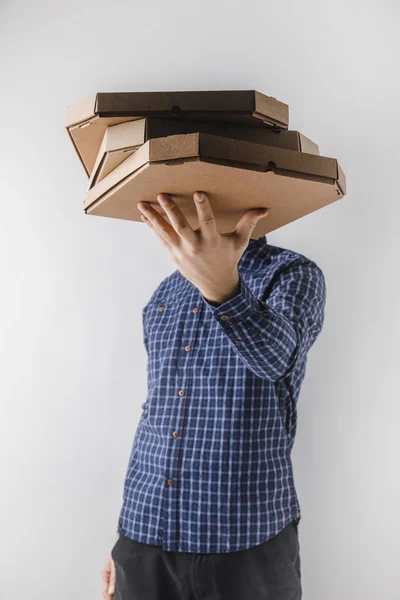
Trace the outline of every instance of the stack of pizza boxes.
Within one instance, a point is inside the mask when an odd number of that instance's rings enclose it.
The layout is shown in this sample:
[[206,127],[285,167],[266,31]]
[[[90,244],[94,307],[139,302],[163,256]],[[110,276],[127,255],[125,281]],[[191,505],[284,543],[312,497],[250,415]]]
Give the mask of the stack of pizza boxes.
[[260,219],[251,235],[256,238],[317,210],[343,197],[346,193],[345,175],[336,159],[320,155],[318,146],[300,132],[288,129],[289,115],[288,106],[274,98],[253,90],[249,91],[206,91],[98,93],[67,107],[67,131],[89,179],[83,205],[86,214],[103,216],[142,222],[138,202],[147,201],[167,219],[157,200],[158,193],[169,193],[194,229],[198,226],[197,213],[193,197],[194,191],[204,191],[208,195],[221,233],[232,231],[239,220],[249,209],[265,207],[269,209],[268,215]]

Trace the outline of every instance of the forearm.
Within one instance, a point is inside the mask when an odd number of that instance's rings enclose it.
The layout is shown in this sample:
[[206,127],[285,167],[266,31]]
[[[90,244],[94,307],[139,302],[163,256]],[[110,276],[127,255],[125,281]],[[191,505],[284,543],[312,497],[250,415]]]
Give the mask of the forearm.
[[284,376],[287,371],[292,365],[296,358],[298,346],[298,335],[294,326],[280,314],[257,299],[241,277],[238,288],[239,292],[224,302],[219,302],[203,297],[209,309],[231,343],[235,351],[252,371],[260,377],[272,380],[276,380]]

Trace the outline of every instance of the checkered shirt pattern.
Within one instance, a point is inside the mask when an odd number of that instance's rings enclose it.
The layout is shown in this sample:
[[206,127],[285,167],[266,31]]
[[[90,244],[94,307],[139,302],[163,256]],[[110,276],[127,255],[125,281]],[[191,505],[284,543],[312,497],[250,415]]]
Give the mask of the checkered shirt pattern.
[[162,280],[143,309],[143,339],[147,355],[147,395],[136,431],[126,473],[117,531],[139,542],[161,546],[164,550],[200,553],[223,553],[242,550],[262,543],[278,533],[293,519],[298,524],[301,518],[300,507],[295,488],[291,459],[297,421],[297,401],[306,370],[307,354],[323,326],[326,292],[324,275],[315,262],[298,253],[268,244],[266,236],[250,240],[238,264],[240,292],[221,304],[208,302],[197,288],[177,270]]

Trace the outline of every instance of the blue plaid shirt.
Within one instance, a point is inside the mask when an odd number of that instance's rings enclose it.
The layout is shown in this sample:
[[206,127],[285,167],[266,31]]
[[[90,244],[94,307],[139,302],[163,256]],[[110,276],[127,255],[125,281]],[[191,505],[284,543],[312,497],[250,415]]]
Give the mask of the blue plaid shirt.
[[148,393],[134,439],[125,480],[122,506],[118,523],[118,531],[139,542],[162,546],[163,550],[202,553],[220,553],[243,550],[264,542],[281,531],[291,520],[300,521],[300,508],[295,488],[291,460],[297,420],[296,406],[306,367],[307,353],[323,326],[326,292],[324,276],[317,264],[299,253],[267,244],[266,236],[251,239],[239,262],[240,293],[219,305],[207,302],[198,289],[177,270],[162,280],[143,309],[143,332],[147,358]]

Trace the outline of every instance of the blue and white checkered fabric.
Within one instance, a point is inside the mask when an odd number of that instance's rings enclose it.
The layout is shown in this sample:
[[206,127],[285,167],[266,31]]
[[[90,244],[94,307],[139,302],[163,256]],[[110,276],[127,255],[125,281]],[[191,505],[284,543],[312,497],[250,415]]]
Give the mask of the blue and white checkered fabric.
[[239,294],[219,305],[211,305],[193,284],[177,270],[160,282],[143,311],[144,341],[147,352],[148,394],[136,433],[126,475],[118,530],[136,541],[160,546],[166,550],[202,553],[219,553],[243,550],[262,543],[278,533],[292,520],[299,522],[301,515],[292,472],[291,455],[297,424],[296,406],[306,367],[307,353],[323,326],[326,295],[325,277],[317,264],[299,253],[267,244],[266,236],[250,240],[238,266],[241,287]]

